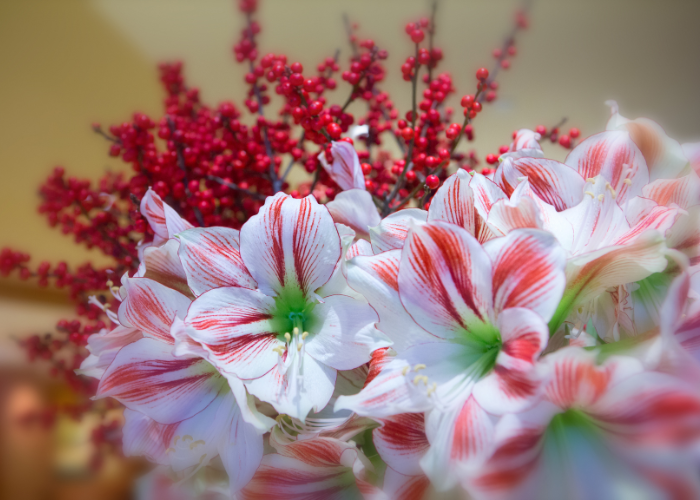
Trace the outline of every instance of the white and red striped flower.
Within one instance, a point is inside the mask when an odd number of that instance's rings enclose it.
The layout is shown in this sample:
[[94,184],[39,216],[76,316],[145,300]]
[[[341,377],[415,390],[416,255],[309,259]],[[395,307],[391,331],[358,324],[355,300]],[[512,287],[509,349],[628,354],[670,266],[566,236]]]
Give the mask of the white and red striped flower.
[[360,162],[357,154],[352,144],[344,141],[333,141],[330,150],[332,158],[332,162],[327,161],[325,151],[319,154],[318,159],[325,170],[337,185],[343,190],[348,190],[355,189],[366,190],[365,181]]
[[700,437],[700,397],[694,388],[669,375],[644,371],[637,360],[627,357],[612,357],[600,365],[596,363],[596,354],[573,346],[547,356],[543,365],[550,375],[543,402],[527,411],[504,416],[495,428],[496,448],[485,465],[463,477],[467,490],[477,499],[551,500],[575,497],[583,500],[604,498],[677,499],[697,498],[699,493],[694,463],[690,459]]
[[[539,230],[521,229],[489,242],[484,248],[465,229],[446,222],[432,222],[411,228],[398,267],[396,251],[356,258],[357,264],[347,270],[350,284],[358,289],[379,312],[379,327],[396,320],[398,325],[406,324],[408,315],[415,325],[383,330],[396,344],[398,354],[395,359],[387,358],[380,371],[358,396],[340,398],[335,408],[349,408],[361,415],[383,418],[402,413],[427,412],[427,433],[432,447],[423,463],[424,470],[443,488],[455,483],[458,467],[482,460],[490,450],[494,415],[521,410],[538,401],[540,380],[533,364],[549,338],[546,322],[554,312],[564,287],[564,253],[551,235]],[[409,340],[398,341],[402,335]]]
[[[243,379],[249,391],[263,401],[271,403],[278,412],[288,414],[303,421],[310,410],[320,411],[332,396],[338,370],[350,370],[367,362],[373,349],[389,345],[373,326],[377,319],[373,310],[365,301],[345,295],[324,295],[322,289],[335,273],[341,257],[340,238],[329,212],[310,197],[298,201],[281,193],[267,199],[260,212],[243,226],[240,236],[240,261],[249,274],[248,283],[234,282],[204,292],[190,305],[185,322],[192,329],[191,336],[202,344],[219,370]],[[193,261],[201,261],[203,255],[213,261],[222,250],[220,245],[212,244],[182,259],[186,270]],[[230,257],[223,256],[222,267]],[[244,273],[235,272],[236,280]],[[226,251],[232,256],[230,244]]]
[[382,491],[369,481],[374,468],[363,453],[354,444],[336,439],[322,437],[286,443],[276,441],[273,434],[269,443],[276,449],[276,453],[265,455],[259,468],[249,483],[241,492],[241,500],[265,500],[269,499],[290,500],[339,500],[350,499],[381,500],[386,498]]

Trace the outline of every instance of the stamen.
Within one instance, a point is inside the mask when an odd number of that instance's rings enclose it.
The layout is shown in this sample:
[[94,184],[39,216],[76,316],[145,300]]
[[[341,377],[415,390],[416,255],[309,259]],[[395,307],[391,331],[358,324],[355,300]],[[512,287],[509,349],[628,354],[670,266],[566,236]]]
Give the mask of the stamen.
[[285,350],[285,346],[281,345],[279,345],[272,349],[272,350],[278,354],[280,356],[282,356],[283,355]]
[[291,336],[289,332],[286,332],[284,335],[286,341],[288,344],[291,340]]
[[113,284],[112,280],[107,280],[106,285],[110,290],[113,286]]
[[416,364],[413,370],[414,372],[418,372],[419,370],[427,368],[425,364]]
[[176,450],[173,448],[169,448],[167,449],[166,449],[165,453],[168,454],[175,453]]
[[586,181],[591,183],[595,184],[596,180],[597,179],[590,177],[592,178],[587,178]]
[[302,341],[306,339],[308,337],[309,333],[309,332],[306,331],[302,333],[301,337]]
[[302,349],[303,343],[304,342],[299,342],[297,345],[297,351],[300,351]]
[[404,366],[404,368],[402,370],[402,375],[405,376],[408,372],[410,368],[409,366]]
[[632,184],[632,180],[628,178],[623,181],[624,184],[630,185]]
[[427,396],[429,396],[434,392],[436,391],[437,387],[437,383],[433,383],[431,387],[429,388],[427,392]]
[[608,189],[610,191],[613,198],[614,200],[616,197],[616,192],[612,187],[610,183],[606,183],[606,189]]
[[293,335],[295,336],[299,334],[299,329],[298,327],[294,327],[293,330]]
[[174,438],[173,442],[173,446],[174,444],[175,446],[180,438],[179,434],[178,436],[177,434]]
[[193,439],[193,437],[189,435],[185,435],[183,438],[183,441],[192,441]]
[[190,450],[194,450],[197,446],[206,444],[205,443],[205,441],[201,440],[197,440],[199,441],[194,441],[194,442],[190,444]]
[[589,191],[585,191],[584,194],[586,194],[590,195],[594,198],[595,198],[595,194],[593,192]]
[[421,375],[416,375],[416,376],[413,381],[414,385],[418,385],[418,383],[422,380],[427,387],[428,380],[429,380],[427,376]]
[[602,202],[604,200],[604,196],[603,194],[599,194],[598,196],[598,200]]

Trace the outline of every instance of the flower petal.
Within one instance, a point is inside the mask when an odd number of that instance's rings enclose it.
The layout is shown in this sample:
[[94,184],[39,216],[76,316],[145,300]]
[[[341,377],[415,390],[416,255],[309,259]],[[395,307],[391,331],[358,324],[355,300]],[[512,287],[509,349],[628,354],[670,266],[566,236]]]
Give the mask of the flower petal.
[[222,227],[196,228],[184,231],[177,236],[180,241],[179,254],[187,276],[187,281],[194,294],[198,296],[211,289],[228,286],[236,286],[248,288],[254,288],[256,284],[243,263],[239,250],[239,232],[234,229]]
[[416,324],[404,308],[399,298],[398,285],[398,278],[401,250],[392,250],[372,256],[360,256],[348,262],[347,267],[348,284],[355,290],[364,296],[379,316],[378,328],[388,336],[393,342],[392,346],[398,353],[402,352],[416,342],[423,342],[431,340],[432,336]]
[[286,356],[292,356],[291,362],[283,374],[277,365],[265,375],[256,379],[244,381],[249,392],[263,401],[270,403],[280,413],[286,414],[303,421],[312,409],[317,412],[326,406],[332,396],[337,375],[337,371],[290,346]]
[[171,239],[163,245],[159,247],[148,247],[144,249],[141,262],[138,270],[134,277],[142,277],[150,279],[166,286],[181,293],[186,296],[192,297],[192,293],[187,282],[187,277],[178,253],[179,244],[177,240]]
[[490,415],[470,395],[463,404],[454,406],[445,411],[433,410],[427,414],[426,423],[427,436],[430,442],[430,449],[420,461],[421,466],[437,489],[442,491],[452,488],[464,471],[477,467],[490,455],[494,444],[494,427],[496,418]]
[[159,423],[168,424],[178,422],[193,416],[208,406],[214,399],[225,384],[225,379],[204,359],[195,357],[185,358],[176,358],[171,354],[172,346],[157,340],[145,338],[128,345],[120,350],[101,380],[97,392],[98,397],[113,397],[129,408],[141,412]]
[[566,255],[554,236],[547,232],[535,229],[516,229],[506,236],[488,242],[485,248],[493,263],[493,299],[495,315],[509,307],[525,307],[537,312],[546,320],[550,319],[560,301],[565,285],[564,269],[566,262]]
[[356,232],[358,237],[369,240],[369,228],[376,226],[381,223],[381,218],[373,201],[371,194],[363,189],[352,189],[338,193],[334,199],[325,205],[336,223],[341,223],[351,228]]
[[676,179],[659,179],[644,186],[642,190],[642,195],[646,198],[652,199],[660,205],[667,206],[674,203],[683,209],[687,209],[700,203],[700,181],[695,173],[690,174]]
[[566,160],[566,164],[577,170],[582,177],[586,179],[601,176],[610,183],[616,194],[616,201],[621,205],[633,197],[641,194],[642,187],[649,182],[649,173],[646,162],[641,152],[630,138],[630,134],[624,131],[606,131],[592,136],[584,140],[569,153]]
[[339,236],[328,210],[318,204],[312,196],[297,200],[285,194],[279,193],[268,198],[258,214],[247,221],[241,231],[241,255],[247,268],[263,293],[272,296],[279,294],[285,289],[291,290],[296,289],[307,297],[329,280],[341,255]]
[[373,442],[379,454],[386,464],[396,471],[406,475],[422,474],[420,466],[420,460],[427,451],[430,445],[425,432],[425,415],[420,413],[405,413],[390,417],[379,419],[381,426],[372,432]]
[[585,180],[571,167],[553,160],[534,158],[521,158],[517,159],[507,158],[502,161],[494,175],[494,182],[504,191],[507,196],[511,196],[518,184],[523,178],[527,178],[532,191],[543,201],[555,207],[558,212],[576,205],[582,199]]
[[390,467],[386,469],[384,481],[384,491],[388,497],[392,499],[413,500],[423,500],[430,486],[430,480],[424,474],[414,475],[405,475],[395,471]]
[[540,134],[528,129],[520,129],[517,132],[512,143],[510,144],[509,151],[505,153],[505,157],[517,158],[524,157],[531,157],[542,158],[544,154],[538,141],[542,138]]
[[434,222],[422,226],[414,227],[407,238],[401,261],[398,279],[401,300],[405,308],[418,324],[434,335],[445,338],[461,335],[465,330],[476,328],[490,321],[492,299],[491,282],[491,263],[478,241],[463,228],[444,222]]
[[370,236],[373,250],[375,254],[390,250],[403,248],[405,240],[411,225],[427,221],[428,211],[417,209],[405,209],[394,213],[384,218],[377,226],[370,228]]
[[358,156],[352,144],[342,141],[333,141],[331,144],[331,152],[333,159],[332,164],[329,164],[325,156],[325,152],[319,153],[318,158],[323,167],[336,184],[343,190],[358,189],[365,190],[365,182]]
[[98,333],[89,336],[87,348],[90,354],[82,363],[80,369],[75,371],[78,374],[100,379],[112,362],[121,348],[143,338],[143,334],[140,330],[119,325],[110,331],[103,330]]
[[314,309],[314,322],[308,326],[309,337],[305,342],[306,353],[318,361],[337,370],[350,370],[370,361],[371,351],[384,347],[388,347],[392,343],[373,327],[377,319],[377,315],[369,305],[347,296],[341,295],[334,295],[324,298],[324,302],[316,305]]
[[277,332],[273,326],[274,299],[254,290],[234,287],[226,287],[213,289],[203,294],[193,302],[184,323],[193,329],[189,333],[191,337],[202,344],[205,349],[211,353],[213,360],[220,369],[246,379],[259,377],[270,371],[277,362],[278,354],[272,349],[283,343],[277,339]]
[[495,368],[483,379],[477,382],[473,391],[474,397],[481,407],[490,413],[500,415],[511,412],[519,412],[535,404],[540,397],[542,390],[541,378],[535,368],[535,361],[546,346],[549,334],[546,324],[539,315],[529,309],[519,308],[513,308],[502,311],[498,317],[498,326],[502,339],[502,346],[497,358]]
[[172,237],[180,232],[193,227],[190,223],[180,217],[175,210],[163,202],[159,195],[158,195],[150,187],[142,199],[140,205],[141,214],[147,219],[156,236],[160,241],[164,241]]
[[173,340],[170,334],[170,329],[175,317],[184,318],[191,300],[180,293],[148,278],[125,278],[124,283],[124,288],[126,292],[126,297],[120,305],[118,313],[120,323],[125,326],[130,326],[140,329],[146,335],[172,344]]

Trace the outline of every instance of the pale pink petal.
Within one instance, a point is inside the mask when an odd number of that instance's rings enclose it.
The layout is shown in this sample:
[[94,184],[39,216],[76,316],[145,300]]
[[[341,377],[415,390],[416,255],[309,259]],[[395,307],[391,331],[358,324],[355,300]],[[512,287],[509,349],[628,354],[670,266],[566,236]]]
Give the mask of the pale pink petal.
[[700,175],[700,142],[693,143],[685,143],[681,145],[682,151],[685,156],[689,162],[692,169],[697,175]]
[[331,147],[331,152],[333,159],[331,164],[328,163],[325,156],[325,152],[319,153],[318,158],[323,167],[336,184],[343,190],[358,189],[365,190],[365,182],[358,156],[352,144],[342,141],[333,141]]
[[314,322],[308,326],[309,337],[305,341],[305,347],[307,354],[320,362],[337,370],[350,370],[369,362],[372,351],[380,348],[387,347],[392,343],[387,338],[375,329],[374,325],[378,319],[377,315],[370,305],[344,295],[334,295],[324,298],[324,302],[316,305],[314,309]]
[[463,169],[459,169],[456,173],[448,177],[436,192],[431,201],[430,207],[428,211],[428,221],[443,221],[455,224],[467,230],[473,235],[475,234],[475,217],[476,213],[474,205],[474,194],[469,184],[471,181],[471,177],[467,171]]
[[192,292],[187,282],[187,277],[178,253],[179,244],[177,240],[171,239],[163,245],[159,247],[154,246],[145,248],[143,253],[141,262],[138,270],[134,277],[144,277],[152,280],[164,285],[177,291],[188,297],[192,297]]
[[125,326],[130,326],[140,329],[146,335],[170,343],[174,343],[169,331],[176,316],[183,319],[192,300],[174,290],[147,278],[128,278],[123,281],[126,297],[120,306],[118,312],[120,323]]
[[660,205],[668,206],[672,204],[676,204],[683,209],[687,209],[700,203],[700,181],[695,173],[690,174],[676,179],[659,179],[644,186],[642,190],[642,195],[646,198],[652,199]]
[[285,355],[291,356],[291,360],[285,359],[289,364],[283,374],[277,365],[265,375],[256,379],[244,381],[249,392],[254,395],[262,401],[269,403],[280,413],[286,414],[303,421],[311,410],[318,412],[327,405],[333,394],[337,371],[317,361],[313,358],[296,349],[293,342]]
[[463,472],[479,466],[490,454],[494,445],[494,426],[496,418],[485,412],[471,395],[463,403],[444,410],[433,410],[428,413],[426,420],[426,429],[431,448],[420,462],[423,469],[438,490],[446,490],[452,488],[458,481]]
[[494,204],[501,200],[507,200],[508,196],[501,188],[490,179],[479,173],[474,173],[472,177],[469,185],[474,194],[474,206],[481,219],[475,216],[475,231],[474,236],[482,243],[496,236],[484,225]]
[[516,134],[513,141],[509,147],[509,151],[505,153],[505,157],[517,158],[524,157],[535,157],[542,158],[544,154],[538,141],[542,138],[540,134],[528,129],[519,129]]
[[635,225],[623,234],[617,238],[614,244],[621,245],[634,241],[637,237],[646,231],[651,229],[656,230],[664,236],[673,225],[680,215],[680,210],[676,207],[656,206],[644,217]]
[[381,426],[372,432],[374,444],[379,454],[386,464],[396,471],[406,475],[423,474],[420,465],[420,460],[427,451],[430,445],[425,432],[425,415],[421,413],[405,413],[390,417],[379,419]]
[[473,390],[474,397],[481,407],[491,413],[500,415],[511,412],[518,412],[534,405],[540,399],[543,388],[541,377],[535,368],[535,361],[546,346],[550,334],[547,326],[540,316],[529,309],[519,308],[512,308],[502,311],[498,317],[498,328],[501,334],[502,345],[493,370],[481,380],[477,382]]
[[402,255],[398,280],[401,300],[405,308],[418,324],[434,335],[443,338],[458,337],[471,328],[480,328],[491,321],[492,292],[491,285],[491,263],[478,241],[465,230],[455,225],[443,222],[435,222],[412,228]]
[[369,228],[376,226],[382,221],[372,198],[371,194],[364,190],[354,189],[338,193],[334,199],[325,205],[336,223],[341,223],[351,228],[356,232],[358,237],[369,240]]
[[523,307],[531,309],[541,315],[546,321],[550,319],[560,301],[565,285],[564,269],[566,262],[566,254],[552,234],[536,229],[519,229],[511,232],[505,237],[493,240],[484,247],[492,262],[492,280],[494,309],[496,316],[505,309],[513,307]]
[[665,340],[672,349],[680,350],[690,357],[700,366],[700,302],[697,298],[689,304],[689,296],[697,294],[696,285],[691,290],[691,279],[688,273],[684,272],[674,280],[669,289],[660,312],[660,330]]
[[493,228],[495,233],[501,236],[508,234],[511,230],[521,228],[543,228],[543,223],[542,216],[536,202],[532,198],[522,195],[522,191],[528,187],[527,181],[522,181],[516,188],[512,195],[510,200],[505,199],[497,202],[492,207],[487,220],[488,225]]
[[416,209],[405,209],[394,213],[382,219],[379,225],[370,229],[370,236],[373,250],[375,254],[391,250],[403,248],[406,237],[411,226],[417,224],[423,223],[427,220],[428,212],[424,210]]
[[392,340],[394,349],[400,353],[415,343],[428,341],[433,337],[416,324],[404,308],[399,299],[398,284],[398,276],[401,250],[392,250],[372,256],[359,256],[347,264],[347,275],[349,285],[355,290],[363,295],[379,316],[378,328]]
[[97,393],[98,397],[113,397],[129,408],[138,411],[163,424],[175,423],[193,416],[201,411],[209,405],[226,384],[225,379],[221,377],[212,365],[202,358],[175,358],[172,354],[172,345],[146,338],[123,347],[101,379]]
[[245,288],[228,287],[214,289],[204,293],[192,303],[184,323],[192,329],[188,334],[211,353],[213,360],[220,369],[246,379],[259,377],[270,371],[277,362],[278,355],[273,349],[284,344],[276,338],[278,334],[273,325],[274,299],[259,292]]
[[534,158],[522,158],[516,159],[506,158],[499,166],[494,176],[494,181],[504,192],[509,198],[519,183],[526,177],[532,190],[541,200],[555,207],[558,212],[576,205],[581,201],[583,194],[584,178],[573,169],[566,165],[553,160]]
[[198,296],[211,289],[228,286],[236,286],[254,289],[256,285],[242,261],[239,249],[239,232],[235,229],[220,227],[211,228],[195,228],[182,232],[177,237],[180,241],[179,254],[187,276],[187,281],[194,294]]
[[154,232],[156,237],[161,241],[165,241],[180,232],[193,227],[190,223],[180,217],[175,210],[163,202],[159,195],[149,188],[147,192],[141,200],[140,209],[142,215],[146,218]]
[[[369,248],[369,254],[372,254],[371,246],[369,242],[365,240],[355,240],[356,233],[352,228],[340,223],[334,223],[341,242],[341,257],[336,265],[332,275],[326,283],[315,292],[320,297],[324,297],[332,295],[347,295],[360,300],[365,300],[349,287],[345,276],[346,270],[346,263],[351,257],[351,249],[357,250],[359,248]],[[367,246],[359,247],[355,246],[361,242]]]
[[641,152],[630,138],[630,134],[624,131],[608,131],[591,136],[580,143],[567,157],[566,164],[577,170],[582,177],[586,179],[601,176],[610,184],[616,195],[616,201],[621,205],[633,197],[641,194],[642,189],[649,181],[649,173],[645,159]]
[[291,293],[296,289],[306,296],[312,293],[329,280],[341,255],[339,236],[328,210],[318,204],[312,196],[298,200],[279,192],[277,195],[268,198],[258,214],[247,221],[241,230],[241,256],[246,267],[263,293],[273,296],[281,293],[286,289]]
[[89,336],[87,348],[90,354],[82,363],[80,369],[76,373],[94,378],[101,379],[105,371],[110,365],[121,348],[143,338],[143,333],[139,330],[134,328],[118,325],[111,331],[104,330],[98,333]]
[[346,260],[350,260],[358,256],[366,256],[373,255],[373,250],[370,242],[363,240],[358,240],[347,251],[345,256]]

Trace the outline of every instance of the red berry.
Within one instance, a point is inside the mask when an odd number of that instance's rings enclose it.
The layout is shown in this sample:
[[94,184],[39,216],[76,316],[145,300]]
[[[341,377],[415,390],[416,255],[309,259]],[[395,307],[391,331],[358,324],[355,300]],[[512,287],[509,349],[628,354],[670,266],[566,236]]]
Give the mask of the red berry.
[[472,104],[471,109],[478,113],[479,112],[482,110],[482,105],[480,102],[476,101]]
[[476,73],[476,78],[482,81],[487,79],[489,75],[489,73],[488,69],[481,67],[483,68],[478,69]]
[[567,135],[561,135],[559,138],[559,144],[563,147],[568,149],[571,145],[571,138]]
[[405,177],[408,182],[412,182],[416,180],[416,173],[412,170],[406,173]]
[[509,146],[505,145],[503,145],[499,147],[499,153],[502,154],[503,154],[509,151]]
[[474,100],[474,96],[472,95],[466,95],[462,97],[461,102],[461,106],[465,108],[468,108],[473,104]]
[[316,100],[310,103],[308,107],[309,114],[313,116],[320,114],[323,108],[323,104],[320,101]]
[[423,41],[424,37],[424,33],[421,29],[416,29],[411,32],[411,38],[413,42],[417,44]]
[[326,130],[329,135],[331,139],[335,140],[339,139],[342,133],[342,131],[341,126],[334,122],[330,122],[326,127]]
[[439,178],[435,175],[430,175],[426,177],[426,179],[425,183],[427,187],[434,190],[438,187],[440,183]]
[[494,154],[488,154],[486,157],[486,162],[491,165],[495,164],[498,160],[498,156]]
[[578,138],[580,135],[580,130],[577,128],[571,128],[569,131],[569,136],[574,139]]
[[363,175],[368,175],[371,173],[372,169],[372,165],[368,163],[362,163],[361,166],[361,170],[362,168]]
[[302,73],[303,71],[303,67],[301,63],[297,62],[294,62],[290,67],[291,71],[294,73]]
[[536,132],[542,136],[546,135],[547,129],[546,127],[542,125],[538,125],[535,130]]

